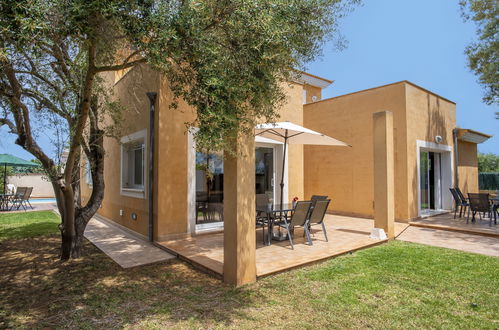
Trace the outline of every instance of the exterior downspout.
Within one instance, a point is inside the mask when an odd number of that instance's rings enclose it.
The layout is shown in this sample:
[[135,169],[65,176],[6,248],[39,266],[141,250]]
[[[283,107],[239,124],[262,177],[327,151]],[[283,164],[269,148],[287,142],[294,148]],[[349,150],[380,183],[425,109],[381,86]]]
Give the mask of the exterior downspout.
[[155,92],[147,92],[146,94],[148,97],[150,102],[149,137],[149,158],[148,193],[148,215],[149,219],[148,224],[148,238],[150,242],[154,242],[154,194],[153,190],[154,180],[154,164],[155,130],[155,108],[157,93]]
[[459,186],[458,166],[458,129],[456,128],[453,129],[454,150],[454,188],[458,188]]

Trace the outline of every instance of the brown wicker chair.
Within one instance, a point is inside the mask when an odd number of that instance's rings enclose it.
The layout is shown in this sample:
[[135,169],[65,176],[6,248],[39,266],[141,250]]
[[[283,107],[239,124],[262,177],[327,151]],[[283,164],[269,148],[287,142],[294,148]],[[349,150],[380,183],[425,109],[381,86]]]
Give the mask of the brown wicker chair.
[[471,221],[474,222],[475,220],[475,215],[478,213],[481,221],[482,219],[482,212],[485,216],[485,213],[487,213],[490,219],[490,225],[492,221],[492,207],[489,200],[489,193],[468,193],[469,200],[471,213],[472,213],[472,217]]

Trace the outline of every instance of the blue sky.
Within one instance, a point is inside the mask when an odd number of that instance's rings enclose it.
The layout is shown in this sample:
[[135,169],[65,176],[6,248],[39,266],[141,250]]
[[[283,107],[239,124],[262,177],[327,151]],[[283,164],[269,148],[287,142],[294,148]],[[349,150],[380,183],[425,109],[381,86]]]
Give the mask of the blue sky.
[[497,106],[487,106],[482,101],[482,90],[475,76],[467,69],[464,51],[467,44],[476,38],[474,23],[462,21],[458,0],[364,0],[364,5],[357,8],[341,21],[341,30],[348,43],[348,48],[340,52],[334,50],[333,44],[327,44],[324,48],[324,56],[308,66],[307,72],[336,81],[323,92],[323,98],[332,97],[403,80],[408,80],[457,103],[457,127],[470,128],[495,136],[486,142],[478,146],[479,151],[499,153],[499,120],[495,119],[494,112],[499,111]]
[[[308,66],[308,71],[319,76],[335,80],[334,84],[324,91],[323,97],[331,97],[378,86],[402,80],[408,80],[457,103],[457,126],[464,128],[471,128],[488,134],[497,135],[479,146],[479,151],[499,153],[499,120],[494,119],[494,112],[499,111],[497,106],[487,106],[481,100],[483,91],[476,81],[476,77],[466,68],[465,46],[475,38],[475,26],[470,22],[463,22],[459,12],[458,0],[364,0],[364,5],[357,8],[341,21],[340,29],[350,45],[341,52],[335,51],[331,43],[324,46],[324,56]],[[0,131],[0,153],[6,152],[28,159],[34,158],[15,144],[14,138],[6,133],[3,127]],[[48,137],[50,130],[40,133],[41,145],[52,154],[52,148]]]

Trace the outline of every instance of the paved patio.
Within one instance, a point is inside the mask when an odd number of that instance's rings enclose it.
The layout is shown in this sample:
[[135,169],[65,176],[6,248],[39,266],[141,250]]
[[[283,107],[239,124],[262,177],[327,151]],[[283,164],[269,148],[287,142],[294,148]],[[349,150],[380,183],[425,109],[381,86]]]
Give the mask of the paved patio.
[[49,210],[53,210],[57,209],[57,204],[55,203],[32,203],[32,208],[28,207],[25,211],[22,207],[18,210],[14,209],[15,210],[5,211],[0,211],[0,213],[10,213],[27,212],[40,211]]
[[481,222],[478,215],[476,217],[476,222],[472,223],[471,220],[471,216],[469,223],[466,223],[466,217],[458,218],[454,219],[454,213],[446,213],[446,214],[430,217],[414,220],[409,223],[413,226],[455,231],[464,233],[484,235],[494,237],[499,237],[499,218],[496,226],[492,220],[492,225],[490,225],[489,219],[484,217]]
[[[325,241],[322,231],[317,227],[313,226],[313,246],[308,246],[302,235],[302,229],[295,229],[295,250],[291,249],[289,241],[275,242],[270,246],[263,245],[262,233],[259,229],[256,235],[257,239],[256,264],[258,277],[265,276],[339,255],[378,244],[384,241],[370,239],[369,236],[374,224],[374,220],[334,215],[327,215],[325,221],[328,234],[329,242]],[[158,243],[186,260],[220,275],[223,273],[223,233],[215,233],[192,236],[186,236]],[[407,228],[409,224],[395,223],[395,235],[398,235]]]
[[127,232],[105,220],[97,217],[93,217],[88,224],[85,231],[84,236],[107,255],[122,267],[127,268],[165,261],[175,258],[175,256]]
[[397,238],[399,240],[427,245],[459,250],[469,252],[499,257],[499,237],[485,237],[481,235],[473,234],[468,234],[459,232],[429,228],[425,228],[410,226]]

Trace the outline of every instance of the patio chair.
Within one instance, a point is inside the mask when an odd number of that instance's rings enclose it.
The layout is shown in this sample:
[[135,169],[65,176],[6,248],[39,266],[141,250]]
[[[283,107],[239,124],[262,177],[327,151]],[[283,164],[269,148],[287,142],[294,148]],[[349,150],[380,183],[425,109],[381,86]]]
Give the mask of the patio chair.
[[288,235],[287,235],[291,245],[291,248],[294,249],[293,238],[292,238],[295,227],[303,227],[308,241],[310,244],[311,240],[310,233],[308,227],[307,219],[312,205],[312,201],[297,201],[296,205],[289,221],[287,221],[285,217],[280,220],[275,222],[275,225],[285,228],[287,231]]
[[28,205],[32,210],[33,208],[29,201],[31,194],[33,190],[33,187],[27,187],[26,190],[22,196],[20,197],[18,209],[19,209],[19,206],[22,206],[26,212]]
[[[265,242],[265,227],[266,223],[268,226],[268,216],[266,212],[261,211],[257,211],[256,218],[256,228],[262,228],[263,241]],[[257,206],[268,205],[270,202],[268,196],[265,194],[256,194],[256,204]]]
[[[478,213],[481,221],[482,220],[482,216],[480,212],[488,214],[490,219],[490,225],[492,221],[492,217],[491,210],[492,212],[492,207],[489,200],[489,193],[468,193],[470,206],[470,209],[472,213],[472,222],[476,221],[475,220],[475,215]],[[467,222],[468,224],[468,219]]]
[[312,195],[310,200],[312,201],[313,205],[315,205],[317,201],[322,200],[327,200],[328,196],[320,195]]
[[[326,229],[324,223],[324,218],[328,207],[330,202],[330,200],[318,200],[315,205],[312,211],[308,221],[308,226],[311,230],[311,226],[316,225],[321,225],[323,230],[326,241],[328,243],[328,239]],[[312,245],[312,241],[310,239],[310,245]],[[309,232],[311,231],[310,229]]]
[[455,189],[460,198],[463,202],[468,202],[468,200],[464,195],[460,189],[461,188],[457,187]]
[[455,202],[455,206],[454,219],[456,218],[457,210],[459,207],[459,217],[461,218],[463,214],[463,207],[464,209],[464,214],[469,206],[469,204],[467,200],[460,197],[460,195],[455,188],[450,188],[450,191],[452,195]]
[[28,188],[26,187],[18,187],[15,194],[14,195],[11,200],[12,205],[11,206],[10,210],[14,209],[15,208],[18,210],[23,204],[22,202],[25,194],[26,194]]

